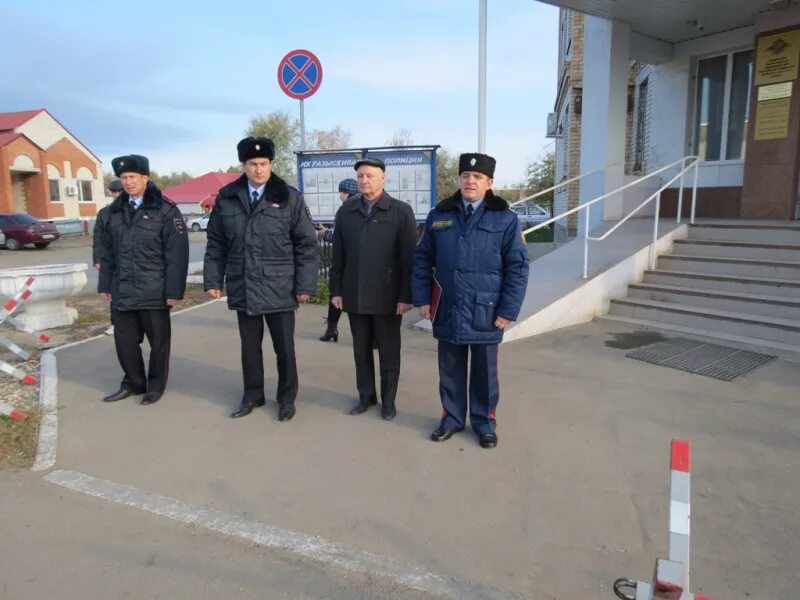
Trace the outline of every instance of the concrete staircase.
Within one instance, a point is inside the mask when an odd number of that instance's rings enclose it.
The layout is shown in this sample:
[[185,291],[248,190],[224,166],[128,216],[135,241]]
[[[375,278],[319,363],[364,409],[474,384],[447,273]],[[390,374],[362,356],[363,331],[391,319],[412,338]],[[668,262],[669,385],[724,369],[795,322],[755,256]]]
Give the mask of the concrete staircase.
[[704,223],[690,226],[688,239],[675,240],[672,253],[658,257],[658,269],[645,271],[643,282],[629,285],[627,298],[611,300],[609,313],[600,319],[624,323],[642,328],[663,330],[718,340],[722,343],[750,348],[800,361],[800,223],[763,223],[749,222]]

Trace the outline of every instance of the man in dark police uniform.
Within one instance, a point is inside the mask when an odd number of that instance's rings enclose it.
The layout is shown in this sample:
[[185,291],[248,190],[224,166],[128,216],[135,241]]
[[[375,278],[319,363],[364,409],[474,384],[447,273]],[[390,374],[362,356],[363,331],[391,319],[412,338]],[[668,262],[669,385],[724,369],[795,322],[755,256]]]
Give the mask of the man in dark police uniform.
[[[491,192],[496,159],[484,154],[462,154],[459,160],[460,190],[436,205],[427,218],[423,235],[415,251],[413,278],[413,299],[424,318],[433,318],[433,334],[439,341],[438,350],[440,393],[443,410],[440,424],[430,437],[436,442],[445,441],[465,427],[468,404],[470,409],[470,423],[484,449],[497,446],[496,418],[499,390],[497,362],[499,346],[505,329],[518,317],[527,287],[529,262],[518,219],[506,201]],[[469,391],[467,382],[468,360],[470,355]],[[436,294],[439,302],[432,307]]]
[[[148,405],[157,402],[162,396],[168,379],[171,335],[170,309],[178,305],[184,296],[188,266],[189,246],[184,219],[178,208],[164,198],[155,184],[149,180],[149,160],[142,155],[126,155],[111,160],[114,172],[121,180],[124,190],[98,217],[103,222],[97,229],[99,236],[96,259],[100,266],[98,290],[110,303],[116,351],[124,376],[119,390],[103,399],[107,402],[118,401],[133,395],[144,394],[141,404]],[[146,374],[140,345],[146,335],[151,349],[148,369]]]
[[265,404],[262,344],[265,321],[269,330],[277,360],[278,381],[277,396],[279,421],[290,421],[295,415],[295,401],[299,388],[294,342],[295,312],[301,302],[306,302],[317,289],[319,253],[317,237],[308,209],[299,191],[271,171],[275,148],[271,139],[263,137],[248,137],[239,142],[237,149],[245,174],[220,190],[208,224],[204,272],[204,287],[213,298],[220,298],[223,282],[227,287],[228,307],[237,312],[240,337],[244,392],[240,405],[230,416],[234,418],[246,416],[255,408]]

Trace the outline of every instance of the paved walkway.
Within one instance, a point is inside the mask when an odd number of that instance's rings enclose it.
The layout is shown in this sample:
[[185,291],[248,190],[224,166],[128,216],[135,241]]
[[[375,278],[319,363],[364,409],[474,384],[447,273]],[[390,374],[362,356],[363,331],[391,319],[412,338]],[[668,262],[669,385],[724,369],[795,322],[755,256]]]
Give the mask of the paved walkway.
[[[297,415],[291,423],[278,423],[274,401],[240,421],[226,418],[242,393],[235,316],[217,303],[175,316],[169,393],[155,406],[142,407],[133,399],[107,406],[98,399],[118,386],[119,374],[110,337],[59,352],[59,444],[56,468],[83,473],[252,521],[313,536],[465,583],[463,597],[518,597],[536,599],[608,600],[616,577],[648,578],[655,558],[665,554],[669,439],[688,438],[693,444],[692,588],[722,598],[790,598],[800,586],[796,558],[800,553],[800,435],[800,373],[794,365],[777,360],[731,384],[628,360],[624,348],[646,343],[641,333],[591,323],[501,347],[501,403],[498,413],[500,442],[497,450],[483,450],[469,431],[439,445],[427,440],[438,419],[435,342],[426,333],[406,328],[397,420],[387,424],[375,410],[354,418],[345,413],[355,398],[352,353],[345,317],[338,345],[318,342],[324,308],[308,306],[300,310],[296,337],[301,384]],[[135,508],[107,508],[101,499],[85,500],[121,519],[140,519]],[[185,531],[185,527],[162,518],[166,531]],[[268,395],[274,397],[274,368],[269,365]],[[60,490],[64,503],[75,502],[76,492]],[[157,529],[160,517],[148,516]],[[251,575],[253,562],[241,568]]]

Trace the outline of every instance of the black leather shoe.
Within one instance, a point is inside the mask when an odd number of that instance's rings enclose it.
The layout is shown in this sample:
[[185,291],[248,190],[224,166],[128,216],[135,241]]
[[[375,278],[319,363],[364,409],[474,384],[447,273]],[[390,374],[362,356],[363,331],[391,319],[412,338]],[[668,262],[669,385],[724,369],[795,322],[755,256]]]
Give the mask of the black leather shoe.
[[155,403],[159,401],[162,396],[162,392],[147,392],[144,396],[141,402],[142,405],[150,405]]
[[328,328],[320,338],[319,337],[320,341],[327,342],[332,340],[334,342],[338,342],[338,330],[335,328]]
[[431,435],[431,440],[437,442],[441,442],[449,440],[453,434],[463,431],[463,428],[454,429],[450,429],[446,428],[440,426],[440,427],[433,431]]
[[369,407],[377,404],[377,400],[364,405],[360,400],[349,412],[350,415],[358,415],[363,413],[367,411]]
[[296,412],[295,406],[293,405],[288,405],[279,407],[279,421],[289,421],[295,416]]
[[485,433],[483,434],[479,434],[479,443],[482,448],[494,448],[497,446],[498,438],[496,433]]
[[395,407],[393,403],[392,405],[382,405],[382,418],[387,421],[391,421],[397,416],[397,412]]
[[230,414],[231,418],[238,418],[243,417],[248,415],[257,407],[264,406],[265,402],[266,401],[262,400],[255,403],[247,403],[243,401],[231,415]]
[[113,402],[117,401],[122,400],[131,396],[138,395],[142,394],[144,392],[139,392],[132,390],[124,388],[120,388],[119,390],[111,394],[104,397],[103,400],[105,402]]

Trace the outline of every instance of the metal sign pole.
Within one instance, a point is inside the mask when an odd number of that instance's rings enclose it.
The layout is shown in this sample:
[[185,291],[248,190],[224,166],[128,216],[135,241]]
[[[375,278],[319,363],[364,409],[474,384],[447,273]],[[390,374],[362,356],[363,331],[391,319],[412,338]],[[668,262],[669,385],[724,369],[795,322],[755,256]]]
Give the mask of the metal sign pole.
[[304,107],[304,100],[300,98],[299,102],[300,108],[300,119],[301,141],[301,150],[306,150],[306,134],[305,130]]
[[478,137],[478,151],[485,154],[486,148],[486,70],[487,48],[487,9],[488,0],[480,0],[479,19],[479,110]]

